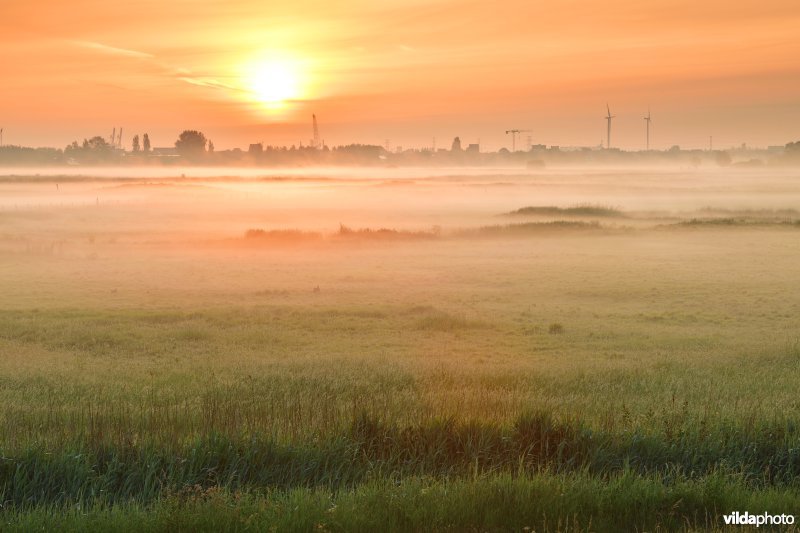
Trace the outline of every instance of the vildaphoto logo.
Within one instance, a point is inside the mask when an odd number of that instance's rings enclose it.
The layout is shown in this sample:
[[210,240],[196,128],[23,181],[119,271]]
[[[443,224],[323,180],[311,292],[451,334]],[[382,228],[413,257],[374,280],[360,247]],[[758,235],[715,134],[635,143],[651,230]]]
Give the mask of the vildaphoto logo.
[[792,525],[796,522],[794,515],[785,514],[775,515],[771,515],[767,513],[759,514],[751,514],[748,512],[741,513],[737,511],[723,516],[724,523],[727,525],[754,525],[759,528],[762,525]]

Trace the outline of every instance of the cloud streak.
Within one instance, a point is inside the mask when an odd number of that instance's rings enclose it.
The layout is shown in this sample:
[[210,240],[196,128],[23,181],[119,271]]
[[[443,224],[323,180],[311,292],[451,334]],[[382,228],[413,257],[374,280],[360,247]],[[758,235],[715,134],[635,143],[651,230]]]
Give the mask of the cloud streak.
[[153,64],[160,68],[166,73],[173,73],[178,80],[194,86],[231,91],[242,91],[239,87],[224,83],[215,78],[192,76],[190,70],[182,67],[178,68],[174,68],[155,60],[155,55],[139,51],[116,47],[93,41],[70,41],[75,45],[81,48],[104,54],[143,60],[151,60]]
[[72,41],[73,44],[82,48],[94,51],[101,53],[127,57],[141,59],[153,59],[154,55],[138,51],[115,47],[96,42],[88,41]]
[[189,84],[197,86],[235,91],[240,91],[240,88],[224,83],[212,78],[201,78],[182,75],[178,77],[178,79]]

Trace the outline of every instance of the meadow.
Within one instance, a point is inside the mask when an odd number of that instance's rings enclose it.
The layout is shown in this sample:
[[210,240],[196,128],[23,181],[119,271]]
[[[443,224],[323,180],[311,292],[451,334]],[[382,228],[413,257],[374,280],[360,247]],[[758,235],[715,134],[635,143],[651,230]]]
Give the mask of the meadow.
[[310,169],[261,175],[189,169],[134,176],[49,174],[0,176],[0,522],[2,530],[125,531],[420,531],[606,531],[725,530],[721,515],[733,512],[800,514],[800,239],[800,174],[782,169],[600,169],[545,170]]

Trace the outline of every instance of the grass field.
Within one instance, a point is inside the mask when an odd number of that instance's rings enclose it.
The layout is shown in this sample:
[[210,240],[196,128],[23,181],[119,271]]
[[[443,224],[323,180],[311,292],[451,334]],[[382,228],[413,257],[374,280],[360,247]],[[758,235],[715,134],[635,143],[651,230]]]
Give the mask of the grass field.
[[309,530],[600,531],[724,530],[723,513],[740,512],[800,515],[800,213],[800,176],[768,169],[684,174],[656,169],[624,172],[575,170],[554,175],[489,173],[342,178],[330,175],[280,178],[0,178],[0,517],[3,530],[130,531]]

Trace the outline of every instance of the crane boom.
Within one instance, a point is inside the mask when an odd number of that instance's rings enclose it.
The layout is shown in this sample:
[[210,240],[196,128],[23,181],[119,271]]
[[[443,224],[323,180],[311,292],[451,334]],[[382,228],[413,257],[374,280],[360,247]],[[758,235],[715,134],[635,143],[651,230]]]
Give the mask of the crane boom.
[[516,135],[519,133],[525,132],[529,132],[532,130],[515,129],[511,129],[504,132],[507,134],[511,133],[512,137],[512,153],[516,151]]

